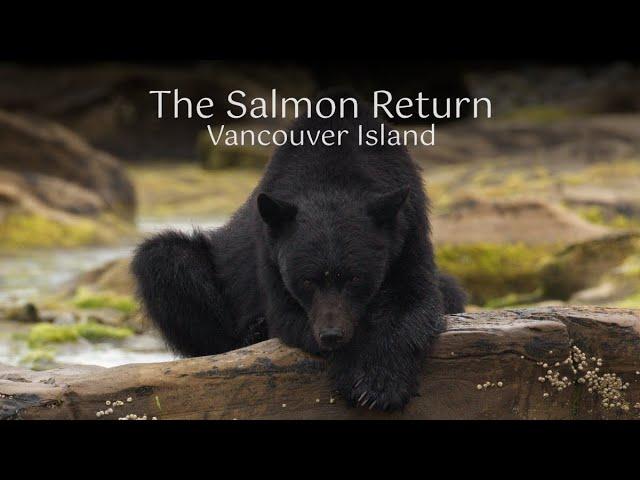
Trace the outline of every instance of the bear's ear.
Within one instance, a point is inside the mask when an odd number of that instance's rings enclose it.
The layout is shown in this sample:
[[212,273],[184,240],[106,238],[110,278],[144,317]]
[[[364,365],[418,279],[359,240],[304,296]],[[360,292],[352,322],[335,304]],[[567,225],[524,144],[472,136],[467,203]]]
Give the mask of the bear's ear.
[[406,202],[410,191],[409,186],[406,186],[389,193],[381,195],[370,202],[367,207],[367,213],[377,222],[381,224],[388,223],[395,219],[395,218]]
[[257,198],[257,203],[259,212],[265,223],[274,228],[280,227],[294,219],[297,213],[297,207],[291,203],[276,199],[264,193],[260,193]]

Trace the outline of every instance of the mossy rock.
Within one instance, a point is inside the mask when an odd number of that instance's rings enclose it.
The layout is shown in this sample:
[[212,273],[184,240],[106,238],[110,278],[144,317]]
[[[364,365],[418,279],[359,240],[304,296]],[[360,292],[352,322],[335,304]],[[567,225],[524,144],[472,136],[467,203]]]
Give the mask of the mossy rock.
[[143,312],[134,294],[136,287],[134,278],[130,271],[130,258],[126,257],[109,262],[98,268],[84,273],[79,276],[59,293],[58,301],[64,306],[76,309],[82,318],[102,324],[128,327],[139,333],[148,330],[151,324]]
[[108,291],[95,292],[86,288],[81,287],[77,291],[72,300],[72,304],[76,307],[82,309],[111,309],[119,311],[125,314],[129,314],[133,313],[138,309],[138,305],[135,299],[130,295],[121,295]]
[[604,275],[601,279],[599,284],[573,294],[569,300],[570,304],[602,305],[634,308],[638,308],[640,304],[638,300],[640,297],[640,250],[625,259],[623,263],[615,267]]
[[30,368],[31,370],[40,371],[56,368],[59,366],[55,359],[56,349],[46,346],[48,347],[36,348],[32,349],[27,353],[21,357],[19,361],[21,365]]
[[618,302],[616,302],[616,306],[624,308],[640,309],[640,290],[632,295],[629,296]]
[[81,289],[89,289],[95,292],[108,292],[113,295],[126,296],[131,297],[135,289],[135,280],[130,270],[130,265],[131,259],[128,257],[123,258],[110,261],[99,267],[81,274],[73,282],[69,289],[71,295],[77,295]]
[[491,300],[502,298],[510,294],[530,294],[540,288],[540,270],[542,266],[552,252],[550,247],[532,246],[520,243],[516,244],[487,244],[449,245],[439,246],[436,251],[436,258],[439,268],[455,276],[469,293],[471,302],[477,305],[484,305]]
[[40,321],[40,318],[38,310],[34,304],[30,303],[26,303],[28,304],[8,308],[3,313],[2,311],[2,316],[8,320],[23,323],[36,323]]
[[223,144],[213,145],[208,133],[206,131],[203,135],[199,136],[197,149],[198,159],[204,169],[210,170],[214,170],[230,168],[251,168],[262,169],[268,162],[270,157],[271,151],[268,147],[248,145],[228,146]]
[[543,267],[541,277],[544,298],[567,300],[576,292],[598,285],[605,274],[624,263],[627,258],[640,251],[640,233],[623,233],[615,235],[609,235],[602,238],[571,245],[555,256]]
[[26,337],[27,344],[33,349],[37,349],[47,345],[62,343],[75,342],[82,338],[94,342],[109,340],[121,340],[126,338],[133,334],[132,329],[121,327],[116,327],[90,322],[70,325],[58,325],[46,323],[40,323],[33,326]]
[[33,248],[75,247],[89,245],[104,245],[117,244],[125,237],[134,237],[137,233],[134,226],[111,215],[103,215],[96,218],[73,217],[67,216],[59,218],[23,211],[16,210],[3,216],[0,220],[0,248],[10,250]]

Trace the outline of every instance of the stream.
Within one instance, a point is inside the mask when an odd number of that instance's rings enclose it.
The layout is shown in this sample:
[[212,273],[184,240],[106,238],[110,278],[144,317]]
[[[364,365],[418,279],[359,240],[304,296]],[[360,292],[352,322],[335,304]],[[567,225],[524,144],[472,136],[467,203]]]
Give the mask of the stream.
[[[96,268],[110,261],[131,255],[135,247],[135,242],[111,247],[98,246],[67,249],[55,249],[24,251],[17,253],[0,253],[0,304],[34,302],[43,296],[58,291],[79,274]],[[151,332],[133,336],[121,342],[108,342],[92,343],[82,339],[78,342],[56,345],[55,361],[62,364],[86,364],[110,367],[130,363],[142,363],[168,361],[177,358],[168,351],[157,334]],[[165,229],[170,228],[189,232],[195,226],[206,229],[221,226],[227,218],[215,217],[181,218],[140,218],[137,223],[138,229],[144,234],[152,234]],[[19,365],[22,358],[29,352],[24,342],[13,340],[14,335],[27,332],[30,326],[16,322],[0,321],[0,363]]]

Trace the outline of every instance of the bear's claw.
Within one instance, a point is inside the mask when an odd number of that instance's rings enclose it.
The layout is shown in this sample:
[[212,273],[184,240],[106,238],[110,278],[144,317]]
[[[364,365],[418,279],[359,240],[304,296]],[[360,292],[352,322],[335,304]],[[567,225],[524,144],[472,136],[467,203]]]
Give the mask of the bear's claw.
[[389,375],[385,375],[382,371],[377,374],[367,375],[360,375],[355,382],[343,382],[352,387],[340,388],[343,395],[352,406],[364,407],[370,410],[393,411],[403,409],[410,399],[415,393],[409,384],[402,380]]

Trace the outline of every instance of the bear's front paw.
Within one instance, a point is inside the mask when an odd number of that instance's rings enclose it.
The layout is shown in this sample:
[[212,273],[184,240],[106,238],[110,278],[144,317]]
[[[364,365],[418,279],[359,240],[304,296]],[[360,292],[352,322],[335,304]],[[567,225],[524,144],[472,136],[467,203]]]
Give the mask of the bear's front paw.
[[385,411],[393,411],[403,409],[410,399],[417,394],[417,387],[416,382],[410,382],[403,378],[384,371],[373,371],[349,376],[349,381],[342,380],[338,387],[341,393],[350,405]]

